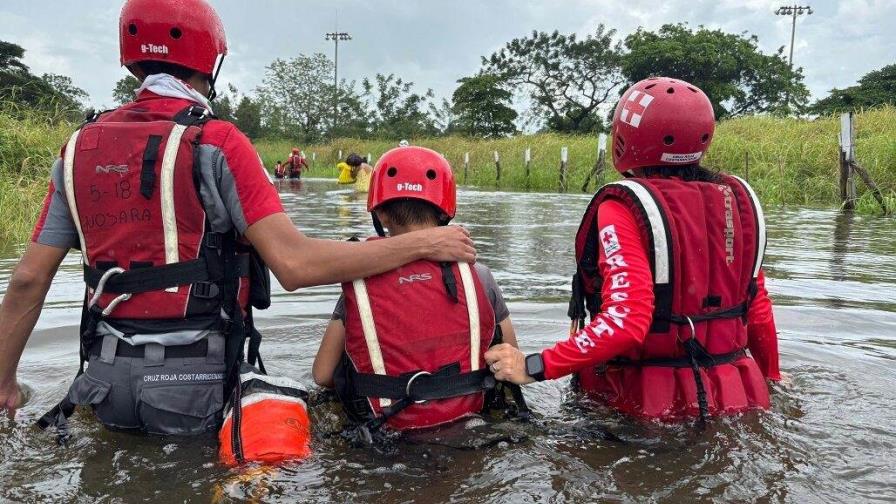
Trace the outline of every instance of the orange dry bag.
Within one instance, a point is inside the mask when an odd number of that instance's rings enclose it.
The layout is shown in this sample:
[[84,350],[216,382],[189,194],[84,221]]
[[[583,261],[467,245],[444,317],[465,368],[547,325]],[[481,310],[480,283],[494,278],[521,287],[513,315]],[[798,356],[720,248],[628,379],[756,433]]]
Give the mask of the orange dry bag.
[[220,457],[224,464],[232,466],[247,462],[275,463],[306,458],[310,453],[310,422],[305,401],[307,394],[297,382],[288,378],[264,375],[251,368],[245,367],[240,374],[240,386],[236,388],[226,411],[224,423],[219,433]]

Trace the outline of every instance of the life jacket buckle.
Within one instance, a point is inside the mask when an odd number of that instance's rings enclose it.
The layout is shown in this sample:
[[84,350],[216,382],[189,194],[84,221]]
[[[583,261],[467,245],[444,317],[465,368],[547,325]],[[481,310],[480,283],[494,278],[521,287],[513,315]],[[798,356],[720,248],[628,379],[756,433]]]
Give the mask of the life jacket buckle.
[[220,293],[220,289],[216,283],[204,281],[205,282],[197,282],[193,284],[191,293],[193,297],[204,299],[210,299],[218,297]]
[[[411,389],[413,382],[418,378],[422,376],[431,376],[432,373],[425,371],[419,371],[410,378],[407,383],[405,393],[408,398],[412,398]],[[424,399],[425,400],[412,400],[416,404],[423,404],[429,401]]]
[[[187,114],[202,119],[206,118],[210,114],[208,109],[201,107],[191,106],[188,110]],[[193,113],[197,111],[199,113]]]
[[208,233],[206,236],[206,247],[212,249],[221,249],[223,242],[223,238],[222,234],[218,233]]

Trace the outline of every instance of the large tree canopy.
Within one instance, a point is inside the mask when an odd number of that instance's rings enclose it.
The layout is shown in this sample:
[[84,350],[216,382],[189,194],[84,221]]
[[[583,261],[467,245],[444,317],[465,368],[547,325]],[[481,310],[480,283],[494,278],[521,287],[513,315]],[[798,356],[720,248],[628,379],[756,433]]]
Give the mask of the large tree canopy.
[[575,34],[565,35],[559,33],[533,32],[531,36],[512,40],[501,50],[483,59],[484,73],[494,74],[511,86],[526,86],[537,113],[541,114],[547,127],[554,131],[586,133],[599,130],[603,126],[599,107],[613,98],[614,92],[624,80],[620,72],[620,43],[612,41],[616,31],[600,25],[593,33],[580,40]]
[[263,108],[266,112],[267,126],[279,134],[288,137],[299,137],[304,141],[317,141],[323,137],[334,111],[334,87],[330,78],[333,73],[333,64],[325,55],[318,53],[309,56],[301,55],[288,60],[276,59],[266,69],[262,84],[256,89]]
[[394,139],[428,135],[438,132],[433,119],[427,112],[434,96],[430,88],[423,95],[413,91],[414,83],[400,78],[392,74],[387,75],[377,74],[372,82],[368,78],[362,81],[364,95],[368,100],[370,110],[368,119],[371,124],[373,134],[378,137]]
[[25,51],[22,47],[12,43],[0,41],[0,101],[6,101],[57,114],[72,116],[80,114],[84,106],[83,101],[87,97],[87,93],[73,84],[69,77],[55,74],[45,74],[39,77],[32,74],[29,69],[22,61]]
[[701,88],[709,97],[713,104],[717,118],[756,113],[781,112],[800,109],[805,105],[809,95],[800,69],[792,70],[783,56],[783,49],[772,55],[763,54],[758,48],[757,36],[742,34],[732,34],[700,27],[693,31],[685,24],[668,24],[653,32],[641,29],[625,38],[625,46],[628,51],[622,58],[622,71],[630,84],[657,75],[685,80]]
[[510,105],[512,93],[503,87],[501,79],[497,75],[482,74],[460,79],[458,88],[453,92],[453,111],[456,117],[455,130],[470,136],[493,138],[510,135],[516,132],[516,128],[514,124],[518,114]]
[[817,101],[812,107],[813,112],[819,114],[831,114],[884,105],[896,105],[896,63],[868,73],[859,80],[857,85],[842,89],[833,89],[828,97]]
[[140,81],[132,75],[128,74],[117,82],[113,90],[113,99],[118,106],[123,105],[134,100],[135,96],[135,90],[140,87]]

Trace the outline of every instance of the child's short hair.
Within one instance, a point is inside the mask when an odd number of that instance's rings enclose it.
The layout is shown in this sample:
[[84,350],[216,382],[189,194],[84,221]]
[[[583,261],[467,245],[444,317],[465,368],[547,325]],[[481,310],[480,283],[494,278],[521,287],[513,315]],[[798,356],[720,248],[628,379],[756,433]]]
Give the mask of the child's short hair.
[[443,215],[440,209],[434,205],[423,200],[411,198],[403,198],[386,202],[377,208],[377,211],[381,212],[386,216],[392,224],[401,226],[427,224],[438,225],[443,221]]

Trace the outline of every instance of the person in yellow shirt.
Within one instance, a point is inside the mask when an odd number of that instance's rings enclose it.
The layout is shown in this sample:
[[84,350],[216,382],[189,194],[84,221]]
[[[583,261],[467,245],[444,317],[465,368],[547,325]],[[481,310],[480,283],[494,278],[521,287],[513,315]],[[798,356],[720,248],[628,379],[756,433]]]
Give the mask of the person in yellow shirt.
[[373,168],[368,164],[366,159],[355,153],[351,153],[345,161],[351,168],[352,173],[355,179],[355,188],[356,192],[363,193],[369,192],[370,178]]

